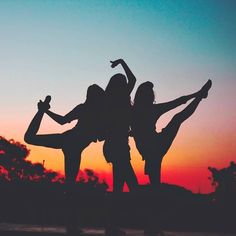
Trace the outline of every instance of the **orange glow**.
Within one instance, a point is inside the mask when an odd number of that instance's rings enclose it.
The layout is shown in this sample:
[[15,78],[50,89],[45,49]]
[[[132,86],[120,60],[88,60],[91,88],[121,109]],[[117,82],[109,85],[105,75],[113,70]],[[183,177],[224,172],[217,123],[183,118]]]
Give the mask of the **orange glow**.
[[[198,122],[199,118],[194,116],[190,121],[186,121],[181,127],[177,136],[166,156],[164,157],[162,165],[162,182],[179,185],[189,189],[194,192],[200,192],[205,193],[213,191],[213,189],[208,178],[211,175],[207,168],[210,166],[220,168],[228,165],[230,161],[236,161],[235,152],[234,141],[236,137],[235,127],[230,127],[226,126],[223,130],[216,126],[210,123]],[[112,166],[105,161],[102,150],[103,142],[100,143],[92,143],[86,148],[82,154],[81,170],[84,170],[85,168],[92,169],[99,174],[101,179],[104,178],[112,190]],[[31,151],[28,158],[33,162],[38,162],[42,163],[45,159],[45,167],[59,172],[64,174],[64,158],[61,150],[39,147],[31,145],[26,145]],[[140,184],[144,184],[148,183],[148,178],[143,172],[144,164],[132,138],[130,138],[131,156],[132,160],[131,162],[137,175]],[[74,126],[74,123],[69,124],[62,127],[56,124],[45,116],[42,125],[40,129],[40,133],[53,133],[62,132]],[[23,134],[28,124],[27,120],[16,134],[14,126],[8,133],[8,139],[12,138],[23,143]],[[166,125],[168,121],[164,119],[160,124]],[[158,128],[159,132],[162,127]]]

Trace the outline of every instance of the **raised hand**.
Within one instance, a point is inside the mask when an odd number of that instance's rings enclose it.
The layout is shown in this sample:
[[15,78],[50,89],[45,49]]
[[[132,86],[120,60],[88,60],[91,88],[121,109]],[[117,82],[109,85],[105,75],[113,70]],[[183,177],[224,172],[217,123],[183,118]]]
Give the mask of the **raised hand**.
[[120,64],[121,64],[125,61],[122,59],[118,59],[114,61],[110,61],[111,63],[111,67],[113,68]]

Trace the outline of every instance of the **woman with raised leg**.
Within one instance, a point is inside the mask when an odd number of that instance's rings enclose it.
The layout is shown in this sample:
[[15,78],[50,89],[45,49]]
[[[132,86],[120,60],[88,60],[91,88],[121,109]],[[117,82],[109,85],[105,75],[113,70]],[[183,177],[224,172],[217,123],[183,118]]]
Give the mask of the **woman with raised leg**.
[[[210,89],[212,84],[211,80],[208,80],[206,84],[197,92],[186,96],[183,96],[172,101],[166,103],[154,104],[155,98],[153,88],[153,84],[150,82],[146,82],[140,85],[137,90],[134,101],[132,116],[132,132],[137,148],[145,162],[145,172],[149,177],[152,192],[152,196],[159,194],[161,185],[160,175],[161,171],[161,165],[163,158],[169,149],[177,134],[181,124],[193,114],[198,106],[202,99],[207,97],[209,89]],[[169,123],[160,133],[156,132],[156,123],[160,116],[172,109],[173,109],[183,104],[192,99],[193,100],[187,107],[173,117]],[[157,235],[162,232],[154,221],[155,220],[152,216],[153,222],[149,222],[146,233],[150,236]],[[154,211],[159,211],[157,201],[150,201],[153,205],[149,207]]]
[[[49,110],[50,106],[49,104],[50,100],[50,96],[47,96],[44,102],[40,101],[38,104],[38,110],[31,122],[24,136],[25,141],[29,144],[57,149],[61,149],[64,155],[65,169],[65,177],[66,191],[68,207],[68,212],[67,233],[72,234],[78,233],[81,231],[76,230],[75,219],[73,216],[73,211],[76,207],[73,207],[73,201],[71,201],[71,193],[73,192],[73,188],[76,182],[76,178],[78,174],[80,165],[82,151],[92,142],[103,139],[103,129],[102,125],[104,110],[104,90],[97,85],[94,84],[89,87],[87,91],[87,97],[85,102],[77,106],[70,112],[64,116],[59,115]],[[70,122],[74,120],[79,120],[75,127],[63,133],[53,134],[37,134],[44,114],[47,114],[58,123],[62,125]]]

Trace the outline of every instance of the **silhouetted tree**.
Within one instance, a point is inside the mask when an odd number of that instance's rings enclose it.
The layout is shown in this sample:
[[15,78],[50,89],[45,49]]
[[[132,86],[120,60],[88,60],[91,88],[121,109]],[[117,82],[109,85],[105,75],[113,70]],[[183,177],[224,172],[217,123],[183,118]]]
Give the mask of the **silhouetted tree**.
[[6,181],[17,182],[22,181],[45,182],[54,182],[62,179],[59,173],[50,170],[46,170],[41,163],[33,163],[25,158],[27,158],[30,152],[30,151],[26,146],[20,143],[15,141],[12,139],[8,140],[0,136],[0,181]]
[[[64,183],[64,178],[59,173],[51,170],[46,170],[42,163],[33,163],[26,159],[29,155],[30,151],[27,147],[19,142],[17,142],[12,139],[8,140],[1,136],[0,137],[0,182],[43,182],[48,183],[57,182]],[[92,169],[86,169],[80,172],[78,180],[80,184],[86,185],[87,187],[94,188],[105,191],[108,189],[108,185],[104,180],[100,180],[98,175]]]
[[212,177],[210,177],[211,182],[212,180],[212,185],[215,187],[216,191],[218,197],[231,198],[236,195],[236,163],[232,161],[229,166],[221,169],[217,169],[212,167],[208,167],[208,168],[212,175]]
[[96,174],[93,170],[89,169],[85,169],[84,171],[80,171],[79,177],[78,179],[79,183],[87,184],[89,186],[87,187],[95,188],[100,190],[104,190],[104,191],[108,189],[108,185],[107,184],[104,180],[100,180],[98,174]]

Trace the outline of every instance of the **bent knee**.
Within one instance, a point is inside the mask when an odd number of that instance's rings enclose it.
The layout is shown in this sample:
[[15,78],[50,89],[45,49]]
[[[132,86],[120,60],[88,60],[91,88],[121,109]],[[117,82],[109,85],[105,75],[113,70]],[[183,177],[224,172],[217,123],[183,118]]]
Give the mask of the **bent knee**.
[[29,144],[33,144],[34,142],[33,136],[27,133],[25,133],[24,137],[24,141]]

